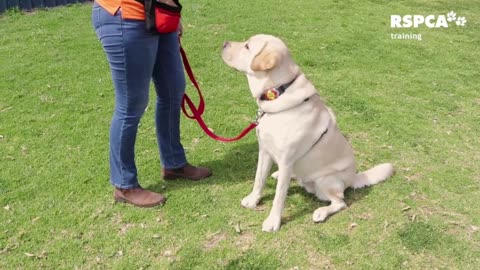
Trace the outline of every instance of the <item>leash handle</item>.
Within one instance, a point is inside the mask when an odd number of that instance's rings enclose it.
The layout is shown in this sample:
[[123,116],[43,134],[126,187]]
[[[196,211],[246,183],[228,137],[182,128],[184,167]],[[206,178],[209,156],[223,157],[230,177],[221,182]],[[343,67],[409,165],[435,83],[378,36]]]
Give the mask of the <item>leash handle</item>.
[[[185,92],[182,101],[182,110],[186,117],[191,119],[195,119],[206,134],[210,137],[218,141],[225,142],[231,142],[239,140],[249,133],[253,129],[258,125],[257,120],[253,122],[243,130],[240,134],[235,137],[231,138],[227,138],[219,136],[212,132],[208,127],[202,117],[205,110],[205,102],[198,83],[195,78],[184,49],[180,45],[180,50],[184,66],[190,80],[197,90],[199,97],[199,104],[197,108],[193,102]],[[187,104],[192,114],[189,114],[186,108]]]

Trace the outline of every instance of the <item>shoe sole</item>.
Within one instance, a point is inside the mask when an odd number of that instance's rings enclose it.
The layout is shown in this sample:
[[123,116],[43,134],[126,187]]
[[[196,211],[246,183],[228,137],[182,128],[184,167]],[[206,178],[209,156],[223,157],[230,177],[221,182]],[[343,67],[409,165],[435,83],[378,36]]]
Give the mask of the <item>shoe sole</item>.
[[166,180],[172,180],[183,179],[196,181],[204,179],[209,177],[212,176],[212,173],[211,173],[208,175],[196,178],[189,178],[185,177],[182,175],[177,175],[163,176],[163,179]]
[[117,203],[124,203],[132,205],[138,207],[144,208],[148,208],[161,205],[164,205],[166,201],[166,198],[165,200],[154,204],[142,205],[135,204],[128,201],[122,198],[114,197],[114,202]]

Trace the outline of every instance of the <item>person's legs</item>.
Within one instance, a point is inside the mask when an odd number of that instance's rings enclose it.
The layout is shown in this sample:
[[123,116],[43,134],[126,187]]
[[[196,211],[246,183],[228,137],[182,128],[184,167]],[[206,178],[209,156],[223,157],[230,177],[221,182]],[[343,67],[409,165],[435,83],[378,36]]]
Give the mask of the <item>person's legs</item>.
[[162,166],[166,169],[175,169],[183,167],[187,164],[184,149],[180,141],[180,122],[181,104],[185,88],[185,80],[182,62],[181,63],[178,37],[178,33],[171,33],[167,34],[160,34],[159,39],[156,59],[152,75],[157,95],[155,116],[157,137],[159,147]]
[[115,90],[115,107],[110,130],[110,169],[111,173],[110,180],[114,187],[124,189],[130,189],[139,187],[137,176],[137,171],[134,158],[134,148],[139,122],[148,103],[149,87],[158,44],[158,36],[149,34],[144,29],[144,21],[122,20],[119,11],[113,17],[96,3],[93,9],[92,20],[97,35],[103,47],[110,65],[112,78]]
[[120,190],[116,190],[115,198],[142,206],[151,205],[152,199],[144,200],[146,196],[164,202],[164,198],[143,193],[132,200],[132,193],[141,194],[134,190],[140,190],[134,158],[134,148],[139,121],[143,114],[148,103],[149,85],[153,76],[157,94],[156,117],[157,135],[165,179],[185,178],[198,180],[210,176],[211,172],[207,169],[194,167],[187,163],[183,147],[180,142],[180,106],[185,87],[185,81],[179,51],[179,46],[176,33],[161,35],[153,35],[146,32],[144,22],[133,20],[122,20],[119,12],[113,16],[95,3],[93,9],[92,20],[96,33],[102,44],[110,65],[115,91],[115,108],[110,131],[110,180],[113,186]]

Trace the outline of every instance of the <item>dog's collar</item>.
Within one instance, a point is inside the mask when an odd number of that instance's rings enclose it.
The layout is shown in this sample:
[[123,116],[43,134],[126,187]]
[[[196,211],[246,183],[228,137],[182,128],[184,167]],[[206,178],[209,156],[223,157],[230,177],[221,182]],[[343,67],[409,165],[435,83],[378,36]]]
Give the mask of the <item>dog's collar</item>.
[[294,83],[298,76],[296,76],[293,80],[285,84],[278,86],[280,87],[275,87],[267,90],[260,96],[260,100],[266,101],[273,100],[277,98],[285,92],[288,87]]

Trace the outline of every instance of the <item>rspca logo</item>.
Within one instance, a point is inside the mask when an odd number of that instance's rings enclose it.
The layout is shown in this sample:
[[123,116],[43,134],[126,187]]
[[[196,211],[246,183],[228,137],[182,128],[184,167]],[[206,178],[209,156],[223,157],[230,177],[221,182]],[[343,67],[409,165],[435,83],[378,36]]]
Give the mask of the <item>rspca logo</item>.
[[457,15],[453,10],[445,15],[430,15],[426,16],[420,15],[406,15],[402,16],[400,15],[390,15],[391,28],[418,28],[423,25],[429,28],[448,28],[450,23],[454,23],[458,26],[465,26],[467,21],[465,17],[457,17]]

